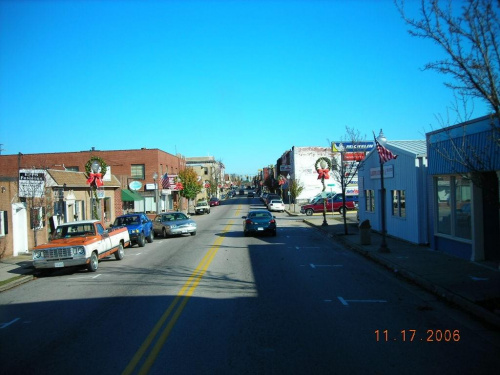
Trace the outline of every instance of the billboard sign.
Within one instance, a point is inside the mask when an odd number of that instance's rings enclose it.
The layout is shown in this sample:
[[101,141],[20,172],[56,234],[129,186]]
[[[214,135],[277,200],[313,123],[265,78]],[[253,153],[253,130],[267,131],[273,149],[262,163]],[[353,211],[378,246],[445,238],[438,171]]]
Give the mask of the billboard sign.
[[362,153],[371,151],[375,146],[374,141],[362,141],[358,142],[332,142],[332,152],[343,152]]

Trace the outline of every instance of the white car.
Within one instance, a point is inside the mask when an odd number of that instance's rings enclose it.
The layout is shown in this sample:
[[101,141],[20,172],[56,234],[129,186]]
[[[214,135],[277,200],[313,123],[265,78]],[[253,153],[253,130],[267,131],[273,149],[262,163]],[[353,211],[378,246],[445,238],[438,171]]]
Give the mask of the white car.
[[280,199],[275,199],[271,200],[268,206],[269,211],[277,211],[284,212],[285,208],[285,206],[282,200]]

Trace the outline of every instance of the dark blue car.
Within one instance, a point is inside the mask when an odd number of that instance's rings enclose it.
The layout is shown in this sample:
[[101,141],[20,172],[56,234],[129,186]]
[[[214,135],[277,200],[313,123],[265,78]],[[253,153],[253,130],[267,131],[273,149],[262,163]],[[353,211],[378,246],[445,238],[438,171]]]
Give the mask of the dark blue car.
[[130,213],[132,214],[127,214],[117,217],[111,227],[127,227],[132,245],[137,243],[139,247],[144,247],[146,242],[150,243],[153,242],[154,236],[152,228],[152,221],[143,213]]

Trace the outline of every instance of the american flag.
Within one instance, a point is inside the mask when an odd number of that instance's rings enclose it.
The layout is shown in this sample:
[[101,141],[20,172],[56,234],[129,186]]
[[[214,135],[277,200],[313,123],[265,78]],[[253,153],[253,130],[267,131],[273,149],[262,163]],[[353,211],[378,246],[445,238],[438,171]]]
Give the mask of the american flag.
[[160,186],[164,189],[168,189],[169,187],[169,182],[168,175],[166,172],[160,179]]
[[376,146],[379,156],[381,164],[382,163],[384,163],[390,160],[395,159],[396,159],[398,155],[394,155],[391,151],[381,145],[375,137],[375,139]]

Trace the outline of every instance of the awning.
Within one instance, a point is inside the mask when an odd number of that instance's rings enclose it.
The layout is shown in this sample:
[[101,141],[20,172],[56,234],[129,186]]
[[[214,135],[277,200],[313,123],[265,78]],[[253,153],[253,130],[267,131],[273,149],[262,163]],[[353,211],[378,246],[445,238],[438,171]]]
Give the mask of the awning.
[[121,193],[122,201],[137,201],[144,200],[144,197],[138,193],[137,193],[134,191],[133,191],[126,189],[127,190],[122,190]]

